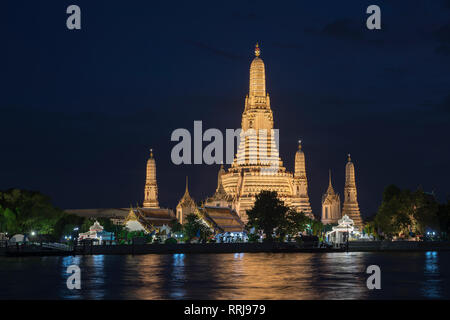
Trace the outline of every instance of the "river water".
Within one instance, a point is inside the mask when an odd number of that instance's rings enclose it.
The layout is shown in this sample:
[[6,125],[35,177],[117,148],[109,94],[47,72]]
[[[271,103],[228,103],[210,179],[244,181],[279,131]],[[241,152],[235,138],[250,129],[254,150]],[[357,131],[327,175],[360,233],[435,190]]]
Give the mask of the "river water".
[[[89,256],[0,258],[0,299],[226,299],[415,299],[450,299],[450,252],[435,252],[385,253],[278,253],[202,254],[133,255],[97,255]],[[368,290],[366,283],[368,276],[365,269],[370,265],[378,265],[381,270],[381,290]],[[81,290],[68,290],[66,283],[68,277],[67,268],[71,265],[79,265],[81,272]]]

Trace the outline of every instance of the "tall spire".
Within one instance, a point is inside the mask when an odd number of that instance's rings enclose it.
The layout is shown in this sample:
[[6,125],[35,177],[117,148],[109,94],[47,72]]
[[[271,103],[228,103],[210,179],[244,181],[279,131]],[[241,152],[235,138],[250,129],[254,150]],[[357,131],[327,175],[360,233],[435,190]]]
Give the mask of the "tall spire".
[[342,212],[342,216],[346,215],[352,219],[357,227],[362,228],[362,221],[360,213],[359,206],[357,198],[357,192],[355,178],[355,170],[353,162],[351,160],[350,154],[348,154],[348,161],[345,167],[345,177],[344,198],[344,202]]
[[255,57],[252,62],[250,68],[250,84],[249,97],[261,97],[265,98],[266,96],[265,68],[264,62],[260,57],[260,49],[257,43],[255,50]]
[[354,187],[356,188],[355,177],[355,171],[353,162],[351,160],[350,154],[348,154],[348,162],[347,162],[345,171],[346,175],[346,181],[345,185],[347,186]]
[[305,157],[304,153],[302,149],[301,140],[299,140],[298,143],[298,149],[295,156],[295,163],[294,176],[297,177],[305,177],[306,180],[306,174]]
[[153,149],[150,149],[150,157],[147,162],[147,172],[145,188],[144,193],[144,200],[143,207],[148,208],[159,208],[158,195],[158,191],[156,175],[156,165],[155,160],[153,154]]
[[[278,145],[276,140],[277,136],[277,132],[273,130],[273,115],[270,106],[270,99],[268,94],[266,93],[265,68],[263,60],[258,56],[253,58],[250,66],[249,89],[249,93],[245,99],[245,108],[242,116],[241,127],[242,129],[240,142],[236,156],[235,163],[240,166],[264,166],[264,170],[268,169],[274,172],[283,166],[279,157]],[[259,53],[259,45],[254,52]]]
[[306,170],[305,155],[302,149],[301,140],[298,140],[298,149],[295,155],[295,159],[294,178],[293,182],[294,192],[294,199],[293,203],[310,218],[313,218],[313,216],[309,200],[308,189],[308,183],[306,174]]

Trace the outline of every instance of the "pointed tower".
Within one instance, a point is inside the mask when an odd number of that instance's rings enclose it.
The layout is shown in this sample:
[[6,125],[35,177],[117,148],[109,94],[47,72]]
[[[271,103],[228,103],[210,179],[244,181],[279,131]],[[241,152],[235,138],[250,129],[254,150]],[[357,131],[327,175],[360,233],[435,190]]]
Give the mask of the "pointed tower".
[[361,229],[363,226],[358,203],[357,198],[357,192],[355,180],[355,172],[354,165],[351,160],[350,154],[348,154],[348,161],[346,165],[345,172],[346,182],[345,180],[344,197],[344,202],[342,212],[342,216],[346,215],[354,221],[354,225]]
[[333,224],[338,223],[338,220],[341,219],[341,207],[340,198],[339,194],[335,193],[335,192],[332,186],[331,173],[331,169],[329,172],[329,184],[328,188],[326,192],[322,197],[322,215],[321,220],[323,224]]
[[159,208],[158,197],[158,190],[156,176],[156,167],[155,160],[153,156],[153,151],[154,150],[150,149],[150,157],[147,162],[147,172],[145,188],[144,200],[143,207],[146,208]]
[[308,184],[306,174],[306,170],[305,157],[304,153],[302,149],[301,140],[299,142],[298,149],[295,156],[295,169],[293,182],[294,192],[292,204],[296,209],[298,211],[302,211],[308,216],[313,219],[315,217],[313,216],[309,200],[308,191]]
[[183,196],[180,200],[176,208],[176,216],[178,220],[182,225],[185,221],[186,216],[191,213],[195,213],[196,207],[195,201],[192,199],[189,193],[188,188],[188,177],[186,177],[186,187],[185,192]]
[[243,167],[255,166],[259,169],[268,169],[267,167],[275,168],[274,173],[278,172],[278,167],[283,167],[279,155],[273,130],[273,116],[271,108],[269,95],[266,91],[265,66],[263,61],[260,57],[260,48],[256,43],[255,52],[255,57],[251,63],[250,69],[249,93],[245,99],[245,105],[241,123],[242,130],[240,138],[241,139],[235,161],[233,165]]
[[232,197],[235,209],[244,222],[247,222],[246,211],[252,208],[257,194],[264,190],[276,191],[280,199],[287,205],[291,205],[293,193],[292,174],[286,171],[280,158],[277,142],[277,132],[274,128],[274,124],[269,95],[266,90],[265,65],[260,56],[261,51],[257,43],[254,51],[255,55],[250,65],[249,80],[249,92],[245,99],[245,104],[241,124],[240,141],[235,158],[230,168],[221,177],[223,187],[228,195]]

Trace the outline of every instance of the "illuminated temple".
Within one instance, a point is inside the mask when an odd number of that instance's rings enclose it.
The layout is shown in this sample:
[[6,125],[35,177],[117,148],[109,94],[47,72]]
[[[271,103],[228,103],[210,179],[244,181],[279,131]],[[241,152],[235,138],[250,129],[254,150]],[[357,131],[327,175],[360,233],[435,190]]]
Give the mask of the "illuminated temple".
[[233,206],[243,220],[247,221],[246,211],[252,208],[255,200],[255,196],[263,190],[276,191],[281,200],[287,205],[313,218],[309,200],[305,161],[305,156],[300,143],[295,158],[295,169],[294,174],[286,170],[280,158],[274,128],[273,114],[271,108],[269,95],[266,91],[265,66],[263,61],[260,57],[260,50],[257,44],[255,51],[255,57],[252,62],[250,68],[249,94],[245,97],[245,106],[242,116],[240,142],[235,159],[228,171],[222,174],[222,181],[225,192],[233,199]]
[[152,149],[147,163],[143,206],[134,208],[70,210],[71,213],[92,217],[109,216],[117,220],[123,220],[129,230],[150,232],[156,228],[167,228],[175,218],[182,224],[186,222],[187,214],[197,214],[207,226],[216,233],[229,232],[242,232],[247,221],[246,211],[253,207],[256,195],[264,190],[277,192],[280,199],[289,207],[314,219],[321,219],[324,224],[335,224],[345,215],[349,217],[357,228],[362,228],[362,222],[358,203],[354,165],[349,156],[345,169],[344,201],[342,206],[339,194],[335,192],[331,182],[331,171],[329,179],[328,188],[322,197],[321,212],[314,215],[311,208],[308,191],[308,179],[305,154],[300,140],[296,151],[294,171],[290,172],[285,168],[279,155],[278,142],[278,132],[274,128],[273,114],[269,95],[266,89],[265,64],[260,56],[260,48],[256,45],[254,58],[250,65],[249,80],[249,91],[245,98],[244,109],[242,116],[237,152],[230,167],[225,169],[221,164],[217,177],[217,187],[214,194],[201,201],[194,201],[189,192],[187,177],[185,191],[174,212],[170,209],[164,209],[159,207],[155,160]]
[[[265,66],[263,61],[260,57],[260,48],[256,45],[255,56],[250,66],[249,92],[245,99],[244,109],[241,123],[240,142],[233,162],[227,170],[221,165],[218,175],[217,188],[215,194],[197,205],[190,196],[186,184],[186,191],[177,207],[177,219],[183,223],[186,214],[195,213],[203,217],[205,221],[221,230],[236,230],[247,221],[246,211],[252,208],[257,194],[264,190],[276,191],[280,199],[288,206],[314,219],[316,218],[312,211],[308,193],[308,184],[305,155],[300,140],[295,155],[295,162],[294,173],[290,172],[285,168],[279,155],[278,144],[269,95],[266,90]],[[355,226],[361,228],[362,222],[356,195],[355,170],[349,156],[345,170],[346,176],[344,204],[341,211],[341,201],[339,195],[335,193],[331,183],[331,172],[327,191],[322,198],[322,215],[317,215],[322,222],[334,224],[346,214],[355,222]],[[217,221],[229,221],[218,226]],[[216,214],[221,211],[220,219]]]

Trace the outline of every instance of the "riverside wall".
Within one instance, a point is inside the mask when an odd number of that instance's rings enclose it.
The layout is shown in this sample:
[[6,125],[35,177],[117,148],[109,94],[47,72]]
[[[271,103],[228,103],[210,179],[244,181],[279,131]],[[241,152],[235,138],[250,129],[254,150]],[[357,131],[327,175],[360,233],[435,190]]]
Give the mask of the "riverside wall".
[[222,253],[289,253],[312,252],[316,253],[343,252],[379,252],[388,251],[395,252],[426,251],[450,251],[450,242],[420,242],[398,241],[393,242],[385,241],[350,241],[348,247],[334,248],[318,248],[316,243],[304,244],[301,246],[295,243],[218,243],[196,244],[146,244],[124,245],[92,245],[76,246],[70,250],[66,251],[62,251],[43,249],[38,246],[29,246],[1,248],[0,255],[13,256],[23,256],[76,255],[105,254],[109,255],[150,254],[174,254],[178,253],[195,254]]

